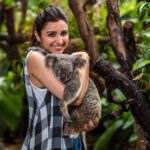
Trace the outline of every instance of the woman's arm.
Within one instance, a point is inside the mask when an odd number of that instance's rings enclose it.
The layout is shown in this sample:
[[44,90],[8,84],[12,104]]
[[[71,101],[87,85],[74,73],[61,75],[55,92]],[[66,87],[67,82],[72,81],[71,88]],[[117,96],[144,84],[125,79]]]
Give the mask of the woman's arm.
[[[52,68],[49,68],[45,67],[45,57],[39,53],[35,52],[34,52],[30,54],[28,60],[28,70],[31,82],[35,85],[40,88],[43,87],[45,87],[50,91],[56,96],[60,99],[62,99],[64,90],[64,85],[59,81],[58,80],[54,74]],[[81,92],[78,99],[75,103],[75,105],[79,105],[81,102],[87,90],[89,81],[89,57],[87,53],[83,52],[79,52],[72,54],[81,57],[86,60],[87,64],[86,62],[85,66],[80,69],[79,70],[79,74],[82,81],[83,86],[82,87]]]
[[[81,91],[81,92],[78,99],[72,104],[75,105],[80,105],[85,94],[88,88],[89,80],[89,59],[90,59],[87,53],[83,52],[75,52],[77,53],[73,53],[72,55],[81,57],[86,60],[87,63],[86,64],[81,70],[80,68],[80,77],[83,83],[83,85]],[[91,120],[90,120],[85,124],[83,129],[81,130],[84,131],[90,131],[97,127],[99,123],[99,119],[100,118],[96,117],[94,118]]]
[[81,78],[82,84],[82,88],[80,94],[78,98],[73,104],[74,105],[80,105],[84,96],[85,95],[88,88],[89,80],[89,57],[87,53],[85,52],[76,52],[72,54],[72,55],[83,58],[85,61],[86,59],[86,62],[84,66],[80,69],[79,70],[80,80]]
[[36,86],[40,88],[44,87],[45,88],[46,88],[57,97],[60,99],[62,99],[63,96],[64,86],[56,77],[53,73],[53,72],[52,68],[49,68],[45,67],[45,58],[42,54],[35,52],[34,52],[30,54],[28,60],[28,70],[31,82]]

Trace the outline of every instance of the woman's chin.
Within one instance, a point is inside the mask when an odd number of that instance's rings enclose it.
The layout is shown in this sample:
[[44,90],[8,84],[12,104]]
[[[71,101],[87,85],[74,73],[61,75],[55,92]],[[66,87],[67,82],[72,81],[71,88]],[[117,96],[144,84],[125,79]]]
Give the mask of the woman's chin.
[[53,50],[52,53],[57,54],[61,54],[65,51],[64,50],[60,50],[56,49],[58,50]]

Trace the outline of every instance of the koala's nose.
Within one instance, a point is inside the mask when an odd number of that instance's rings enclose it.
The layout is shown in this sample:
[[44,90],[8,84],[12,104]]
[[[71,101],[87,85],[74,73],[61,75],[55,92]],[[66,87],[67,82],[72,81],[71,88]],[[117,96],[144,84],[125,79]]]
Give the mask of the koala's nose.
[[61,80],[66,81],[66,73],[64,72],[62,72],[61,76]]
[[66,73],[62,73],[62,77],[66,77]]

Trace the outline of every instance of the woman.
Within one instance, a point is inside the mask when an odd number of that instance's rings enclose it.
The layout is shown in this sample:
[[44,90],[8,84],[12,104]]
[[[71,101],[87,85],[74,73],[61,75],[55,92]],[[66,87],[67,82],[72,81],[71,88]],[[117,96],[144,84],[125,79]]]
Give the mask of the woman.
[[[80,150],[84,149],[82,142],[80,137],[72,139],[70,137],[63,135],[63,118],[62,114],[60,110],[60,101],[63,97],[64,85],[59,81],[57,79],[53,73],[51,68],[47,69],[45,66],[44,59],[46,54],[51,53],[59,54],[63,53],[65,49],[68,45],[69,40],[68,31],[68,20],[66,15],[63,10],[58,7],[54,6],[50,6],[46,8],[42,12],[38,14],[34,25],[32,39],[32,47],[30,47],[24,63],[24,75],[29,107],[29,123],[26,137],[21,150],[69,150],[74,149]],[[81,102],[88,87],[89,75],[89,62],[86,64],[80,71],[80,77],[83,83],[82,89],[78,99],[72,105],[80,105]],[[84,125],[83,131],[88,131],[92,129],[97,126],[98,122],[97,117],[93,120],[89,120],[89,122]],[[90,57],[84,52],[77,52],[72,55],[79,55],[84,58],[88,62]],[[41,50],[37,49],[40,48]]]

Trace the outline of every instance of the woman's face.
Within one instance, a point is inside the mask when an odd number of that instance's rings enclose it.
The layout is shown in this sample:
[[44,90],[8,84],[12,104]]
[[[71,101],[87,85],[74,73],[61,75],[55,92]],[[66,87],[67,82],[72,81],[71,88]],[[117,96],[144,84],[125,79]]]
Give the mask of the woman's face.
[[48,22],[44,27],[41,32],[40,41],[40,47],[41,47],[47,50],[48,52],[58,54],[63,53],[65,49],[68,45],[69,41],[68,30],[68,25],[65,21],[61,20],[60,20],[56,22]]

